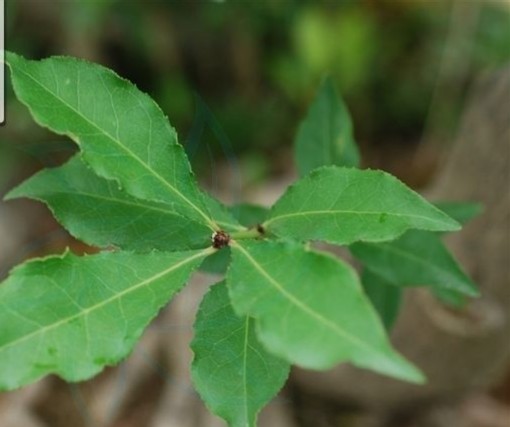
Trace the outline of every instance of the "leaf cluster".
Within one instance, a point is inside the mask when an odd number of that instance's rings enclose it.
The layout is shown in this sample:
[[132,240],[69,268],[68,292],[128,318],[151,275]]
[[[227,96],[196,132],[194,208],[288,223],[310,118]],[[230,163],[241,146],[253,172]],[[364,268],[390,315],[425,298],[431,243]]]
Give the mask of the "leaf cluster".
[[[62,166],[43,170],[11,191],[5,199],[27,197],[44,202],[63,226],[75,237],[102,250],[98,254],[79,257],[70,253],[33,260],[15,268],[0,288],[0,389],[15,389],[53,372],[70,382],[87,379],[127,356],[149,322],[185,284],[196,268],[226,272],[224,279],[212,287],[203,300],[196,318],[192,372],[193,383],[209,408],[233,426],[254,426],[258,411],[283,387],[291,364],[322,371],[343,362],[416,383],[424,381],[423,374],[392,347],[386,332],[396,318],[401,291],[406,286],[427,285],[442,298],[457,302],[477,294],[476,288],[446,249],[437,233],[459,230],[460,224],[443,210],[449,210],[462,218],[469,217],[472,206],[435,207],[394,177],[381,171],[359,169],[359,155],[348,111],[329,79],[325,80],[296,136],[296,163],[301,176],[270,209],[250,205],[226,206],[199,188],[177,134],[156,104],[129,82],[104,67],[73,58],[57,57],[32,62],[10,52],[7,57],[15,93],[39,124],[76,142],[80,152]],[[355,269],[339,258],[309,245],[316,240],[346,247],[364,264],[361,281]]]

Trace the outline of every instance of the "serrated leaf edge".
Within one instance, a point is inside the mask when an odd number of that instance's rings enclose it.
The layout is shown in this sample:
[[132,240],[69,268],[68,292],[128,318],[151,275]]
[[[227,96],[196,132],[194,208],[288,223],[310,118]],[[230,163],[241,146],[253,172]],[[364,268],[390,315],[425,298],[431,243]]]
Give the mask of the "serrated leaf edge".
[[[117,294],[81,311],[77,314],[67,317],[28,334],[27,334],[0,347],[0,352],[23,341],[41,333],[51,330],[76,318],[78,318],[105,305],[110,303],[127,294],[144,286],[149,283],[162,277],[176,269],[193,261],[198,258],[211,254],[215,249],[209,247],[203,250],[198,251],[188,251],[191,252],[195,252],[195,254],[184,260],[160,272]],[[14,268],[10,275],[25,267],[30,263],[43,262],[47,259],[56,258],[64,259],[70,256],[74,256],[68,249],[61,255],[53,256],[32,260],[27,263],[21,264]],[[77,259],[82,257],[75,256]],[[0,284],[1,286],[5,281]],[[153,253],[157,253],[155,250]]]
[[[268,219],[261,225],[271,230],[269,224],[273,223],[285,218],[299,216],[327,214],[346,213],[374,215],[386,214],[388,216],[420,218],[425,219],[438,224],[448,225],[447,231],[456,231],[461,229],[461,225],[455,220],[429,202],[416,192],[407,186],[395,176],[381,170],[369,169],[365,169],[361,170],[357,168],[330,165],[326,166],[322,166],[311,171],[306,175],[288,187],[284,193],[271,208],[268,215]],[[445,217],[445,221],[441,222],[420,215],[402,214],[398,214],[385,212],[338,210],[323,210],[300,212],[296,212],[288,214],[273,216],[274,210],[278,203],[284,198],[296,191],[296,187],[300,185],[306,180],[312,179],[316,175],[324,171],[333,171],[336,170],[352,170],[364,172],[374,172],[387,177],[405,187],[417,197],[429,205],[430,208]],[[392,239],[396,238],[402,234],[408,229],[413,227],[408,227],[398,235]],[[389,239],[381,239],[382,242]],[[328,242],[328,240],[320,239]]]
[[[190,200],[175,187],[154,170],[145,162],[137,156],[128,148],[124,146],[121,142],[89,120],[88,118],[84,116],[77,110],[55,94],[44,85],[39,82],[28,73],[18,68],[18,72],[21,72],[51,96],[75,113],[106,137],[116,144],[119,148],[127,153],[149,172],[154,176],[193,209],[203,217],[207,224],[213,231],[217,229],[215,222],[201,209]],[[40,63],[50,60],[57,59],[61,59],[72,60],[79,63],[81,62],[90,65],[101,68],[103,71],[111,74],[124,82],[134,86],[131,82],[121,77],[113,71],[101,65],[77,58],[62,56],[53,56],[42,60],[41,59]],[[32,113],[30,106],[18,97],[18,98],[29,110],[33,118],[40,126],[48,129],[55,133],[67,135],[81,148],[82,146],[79,137],[70,132],[61,133],[56,131],[40,121],[38,117]],[[18,57],[27,62],[35,62],[26,59],[12,52],[8,52],[8,55]],[[144,95],[161,111],[159,107],[148,95],[140,91]],[[7,60],[6,63],[12,71],[14,66]],[[16,95],[18,92],[16,86],[13,80],[13,85]],[[176,143],[175,146],[183,149],[181,145]],[[111,179],[111,177],[102,176],[105,178]],[[189,174],[193,176],[190,169]],[[89,163],[85,157],[84,160]]]
[[[315,318],[335,332],[341,337],[360,347],[387,359],[391,363],[395,363],[393,360],[376,348],[374,348],[367,343],[348,333],[315,311],[304,305],[292,295],[287,292],[257,261],[236,241],[232,241],[231,244],[241,251],[241,252],[256,269],[286,298],[306,313]],[[419,383],[423,383],[425,379],[419,370],[397,353],[395,354],[400,360],[407,365],[407,368],[412,370],[413,376],[407,376],[407,380]],[[285,355],[276,353],[266,345],[259,331],[259,325],[257,321],[256,327],[257,335],[260,341],[268,351],[290,362]],[[331,254],[310,250],[310,252],[328,257],[338,262],[338,259]],[[387,335],[383,325],[377,314],[377,326],[384,335]],[[360,283],[357,287],[363,292]],[[370,303],[370,306],[375,313],[375,310]],[[236,311],[237,313],[237,308],[233,305]],[[257,320],[257,316],[253,318]]]

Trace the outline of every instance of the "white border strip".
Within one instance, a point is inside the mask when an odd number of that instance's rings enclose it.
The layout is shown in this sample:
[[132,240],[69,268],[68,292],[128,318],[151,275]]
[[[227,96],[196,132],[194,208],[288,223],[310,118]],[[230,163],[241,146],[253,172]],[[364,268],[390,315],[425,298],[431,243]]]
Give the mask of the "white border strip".
[[4,0],[0,0],[0,124],[3,124],[5,120],[5,82],[4,78],[5,68],[4,55],[5,57],[4,47],[5,27],[4,4]]

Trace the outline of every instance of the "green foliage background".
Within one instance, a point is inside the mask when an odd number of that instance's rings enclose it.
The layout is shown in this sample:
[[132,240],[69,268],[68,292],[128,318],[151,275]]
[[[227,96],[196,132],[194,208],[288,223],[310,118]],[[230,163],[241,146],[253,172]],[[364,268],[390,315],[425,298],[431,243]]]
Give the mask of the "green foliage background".
[[[459,15],[467,19],[452,23],[453,6],[451,2],[392,1],[383,3],[367,1],[316,2],[306,1],[206,1],[194,2],[122,0],[42,2],[38,0],[6,0],[7,48],[35,59],[57,54],[67,54],[100,62],[132,81],[153,97],[171,119],[183,141],[193,128],[194,91],[204,99],[226,131],[233,147],[227,154],[210,131],[203,137],[210,147],[197,149],[192,161],[202,176],[210,171],[211,157],[238,156],[248,182],[260,179],[289,166],[284,156],[292,142],[296,128],[325,73],[329,72],[352,113],[356,138],[363,147],[414,146],[423,132],[434,88],[445,57],[453,67],[450,72],[460,93],[442,98],[439,126],[447,131],[453,129],[468,86],[481,70],[502,65],[510,59],[510,9],[497,2],[469,2]],[[40,132],[16,116],[23,114],[9,102],[8,117],[21,124],[16,134],[1,132],[1,158],[8,158],[6,138],[26,141],[21,147],[40,158],[55,147],[33,147],[34,133]],[[477,17],[468,32],[451,43],[448,38],[473,14]],[[46,135],[47,142],[55,137]]]

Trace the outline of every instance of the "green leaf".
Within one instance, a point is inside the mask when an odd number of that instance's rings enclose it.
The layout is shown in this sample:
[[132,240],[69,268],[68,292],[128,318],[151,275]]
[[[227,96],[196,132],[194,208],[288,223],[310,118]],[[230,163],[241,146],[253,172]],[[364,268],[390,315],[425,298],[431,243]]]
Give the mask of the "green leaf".
[[342,99],[338,96],[331,78],[326,78],[322,84],[314,100],[309,109],[307,116],[300,125],[295,141],[295,157],[299,173],[302,177],[317,167],[329,165],[348,166],[358,167],[360,160],[359,152],[353,134],[353,128],[350,115]]
[[6,199],[28,197],[46,203],[60,223],[75,237],[93,246],[104,247],[111,245],[124,249],[139,251],[145,251],[154,249],[171,251],[176,250],[203,248],[210,245],[211,230],[206,226],[175,213],[170,206],[161,203],[135,198],[118,189],[117,185],[113,182],[97,176],[84,164],[79,156],[76,156],[63,166],[41,171],[7,194]]
[[238,221],[231,211],[218,200],[209,194],[204,192],[203,194],[204,200],[212,217],[219,228],[225,231],[229,232],[242,230],[245,228],[240,225]]
[[199,309],[195,325],[195,336],[191,345],[194,355],[192,366],[192,378],[196,389],[210,410],[227,421],[230,426],[256,426],[256,416],[260,409],[274,397],[284,384],[289,374],[289,364],[267,352],[258,341],[255,334],[254,320],[246,316],[238,317],[231,306],[225,282],[221,282],[211,288],[204,298]]
[[291,186],[272,208],[268,219],[263,225],[268,231],[282,237],[288,237],[306,240],[310,239],[326,241],[335,244],[348,244],[358,241],[382,241],[394,239],[409,229],[420,229],[434,231],[454,231],[460,228],[458,223],[436,208],[393,176],[381,171],[364,170],[334,167],[324,167],[314,171]]
[[475,285],[471,280],[461,269],[453,257],[436,234],[419,231],[409,231],[396,241],[381,243],[356,243],[350,246],[351,253],[362,262],[368,268],[387,281],[398,286],[430,286],[458,292],[468,296],[477,296],[478,292]]
[[373,306],[377,311],[385,327],[389,332],[397,319],[402,298],[402,291],[399,287],[387,282],[379,276],[367,269],[364,269],[362,273],[361,280],[364,289]]
[[69,381],[80,381],[91,377],[101,371],[105,365],[112,365],[127,356],[149,322],[189,278],[190,274],[213,249],[209,248],[205,250],[167,253],[133,254],[125,252],[109,253],[78,257],[70,253],[31,261],[14,269],[9,277],[0,286],[0,390],[10,390],[35,381],[45,375],[54,373]]
[[40,124],[59,134],[67,135],[78,144],[83,153],[84,160],[102,177],[118,181],[124,190],[136,197],[165,203],[178,213],[186,217],[208,225],[212,229],[216,228],[207,211],[202,195],[197,186],[184,151],[177,141],[177,135],[162,112],[150,97],[138,90],[135,86],[104,67],[74,58],[54,57],[39,61],[30,61],[12,53],[7,53],[7,62],[10,68],[14,90],[18,99],[28,107],[35,120]]
[[331,255],[305,250],[299,243],[262,241],[263,242],[233,241],[232,246],[232,263],[227,274],[227,281],[233,306],[237,314],[256,318],[258,337],[268,350],[290,362],[306,368],[319,369],[328,369],[340,362],[349,361],[358,366],[410,381],[420,382],[424,379],[418,370],[392,349],[379,318],[365,295],[353,269]]
[[230,211],[239,222],[246,227],[253,227],[257,225],[262,223],[266,218],[269,211],[266,207],[258,205],[247,203],[240,203],[230,207]]
[[468,301],[468,297],[464,294],[454,290],[435,286],[430,289],[430,290],[436,297],[438,299],[445,304],[453,308],[461,309],[466,305]]
[[482,205],[478,203],[468,202],[437,202],[433,204],[439,209],[460,223],[465,224],[482,213],[483,209]]
[[213,254],[207,257],[200,266],[200,270],[208,273],[217,274],[224,274],[226,271],[230,262],[231,256],[229,247],[224,247]]

